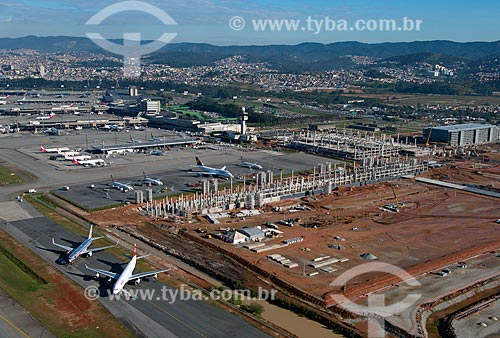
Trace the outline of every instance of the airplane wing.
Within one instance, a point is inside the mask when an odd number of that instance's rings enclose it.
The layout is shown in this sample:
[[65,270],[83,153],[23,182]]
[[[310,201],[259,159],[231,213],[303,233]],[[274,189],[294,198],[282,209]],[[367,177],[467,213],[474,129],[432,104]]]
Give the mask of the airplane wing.
[[128,280],[128,281],[133,280],[140,278],[144,278],[150,276],[152,276],[158,273],[166,272],[172,270],[170,269],[163,269],[165,270],[160,270],[148,272],[140,273],[133,275],[130,276]]
[[84,252],[86,253],[90,252],[94,253],[92,252],[97,252],[102,251],[109,248],[115,247],[117,244],[109,246],[107,246],[98,248],[88,249]]
[[103,275],[107,277],[109,277],[115,279],[115,280],[119,278],[120,274],[111,272],[109,271],[98,269],[90,267],[85,264],[85,266],[86,268],[99,274],[99,275]]
[[64,246],[66,245],[57,244],[53,238],[52,237],[52,241],[53,245],[57,246],[67,251],[67,252],[71,252],[73,249],[72,247]]
[[220,169],[222,170],[226,170],[227,166],[224,166]]

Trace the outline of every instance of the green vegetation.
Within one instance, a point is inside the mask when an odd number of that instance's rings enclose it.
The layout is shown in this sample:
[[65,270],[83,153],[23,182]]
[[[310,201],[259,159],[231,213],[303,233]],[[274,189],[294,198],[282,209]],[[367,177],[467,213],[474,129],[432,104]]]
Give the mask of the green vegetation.
[[6,185],[20,183],[22,182],[22,179],[14,173],[9,169],[5,167],[0,165],[0,185]]
[[245,304],[241,306],[242,309],[254,315],[259,316],[264,312],[264,308],[261,304],[255,303],[251,303],[249,304]]
[[[28,301],[32,301],[33,297],[32,293],[38,291],[42,286],[46,284],[39,281],[41,278],[34,279],[32,274],[26,272],[16,263],[11,259],[13,256],[10,252],[8,257],[3,250],[0,254],[0,287],[5,290],[10,294],[14,294],[16,299],[20,297],[26,302]],[[25,265],[21,265],[24,267],[30,269]]]
[[[26,274],[30,276],[30,277],[34,283],[42,285],[43,284],[47,284],[47,281],[45,280],[41,277],[27,265],[9,251],[3,246],[0,243],[0,256],[10,260],[11,264],[13,264],[19,269]],[[5,268],[4,265],[0,265],[0,273],[2,268]]]

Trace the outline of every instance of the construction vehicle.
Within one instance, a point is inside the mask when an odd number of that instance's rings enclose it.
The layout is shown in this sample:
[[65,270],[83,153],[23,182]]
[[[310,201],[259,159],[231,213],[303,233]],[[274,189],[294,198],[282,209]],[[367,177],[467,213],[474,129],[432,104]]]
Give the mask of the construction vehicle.
[[393,185],[391,183],[391,188],[393,192],[395,199],[395,203],[396,201],[395,205],[397,209],[402,208],[406,207],[405,206],[405,204],[401,202],[399,202],[398,198]]
[[395,198],[395,202],[394,204],[390,204],[384,205],[381,209],[385,211],[398,212],[403,208],[405,207],[405,204],[401,202],[399,202],[397,195],[394,188],[392,184],[391,183],[391,188],[393,192]]

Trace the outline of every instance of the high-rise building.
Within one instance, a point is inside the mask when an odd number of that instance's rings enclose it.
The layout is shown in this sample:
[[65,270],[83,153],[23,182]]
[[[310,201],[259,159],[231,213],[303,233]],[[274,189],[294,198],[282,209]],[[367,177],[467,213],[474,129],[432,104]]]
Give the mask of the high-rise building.
[[137,97],[138,95],[138,90],[136,86],[130,86],[129,89],[129,96],[133,97]]

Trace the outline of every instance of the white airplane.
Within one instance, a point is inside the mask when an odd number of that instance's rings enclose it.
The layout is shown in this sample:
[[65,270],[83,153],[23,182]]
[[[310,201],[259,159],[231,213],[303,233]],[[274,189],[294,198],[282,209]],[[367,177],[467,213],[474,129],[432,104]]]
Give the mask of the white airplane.
[[40,151],[44,153],[58,153],[70,151],[70,148],[66,147],[54,148],[45,148],[42,146],[40,146]]
[[6,105],[7,103],[7,101],[2,101],[4,100],[0,101],[0,105]]
[[115,245],[98,248],[92,249],[88,249],[92,242],[99,239],[104,237],[98,237],[92,238],[92,224],[89,230],[88,238],[83,241],[78,247],[74,248],[59,244],[55,242],[54,238],[52,238],[52,243],[56,246],[66,250],[68,257],[68,263],[72,263],[75,259],[82,255],[87,255],[85,256],[91,257],[94,252],[102,251],[108,248],[114,247]]
[[107,124],[102,127],[101,128],[101,129],[109,131],[120,131],[124,129],[125,128],[115,124],[113,125],[109,125]]
[[109,281],[116,280],[112,290],[115,295],[123,291],[130,296],[130,295],[124,288],[125,284],[133,280],[136,285],[140,284],[141,278],[152,276],[153,279],[156,279],[158,273],[169,271],[170,269],[159,270],[155,271],[133,274],[136,264],[137,259],[143,258],[148,256],[143,256],[137,257],[137,249],[135,243],[132,258],[120,274],[108,271],[90,267],[85,264],[86,268],[96,273],[95,277],[98,278],[102,275],[108,277],[109,277]]
[[36,119],[41,120],[46,120],[51,119],[55,117],[55,115],[56,114],[52,113],[48,116],[40,116],[36,117]]
[[72,150],[68,151],[61,151],[60,154],[61,155],[65,157],[65,159],[69,159],[69,160],[73,159],[73,157],[80,155],[80,153],[76,151],[71,151]]
[[[78,165],[82,165],[86,167],[91,166],[103,166],[105,165],[105,161],[101,159],[92,159],[82,160],[78,160],[77,157],[74,157],[73,159],[73,163]],[[82,157],[89,156],[87,155],[82,155]]]
[[123,192],[133,191],[134,189],[131,185],[127,184],[121,183],[115,180],[111,174],[111,176],[112,181],[111,186],[114,188]]
[[143,183],[158,186],[162,186],[163,184],[163,183],[159,178],[155,179],[147,177],[144,171],[143,172],[144,178],[142,179]]
[[84,161],[91,160],[91,156],[89,155],[85,155],[73,154],[74,155],[66,154],[65,152],[64,156],[65,160],[70,161],[75,161],[73,160],[80,161]]
[[6,100],[10,98],[10,96],[8,95],[6,96],[0,96],[0,100]]
[[240,166],[252,169],[256,169],[261,170],[263,169],[262,165],[258,164],[259,163],[254,163],[248,162],[243,159],[243,157],[241,157],[241,161]]
[[218,177],[226,179],[234,178],[234,177],[227,169],[226,171],[226,166],[223,166],[223,167],[219,169],[207,166],[206,166],[200,161],[198,157],[196,157],[196,161],[197,163],[196,167],[201,170],[201,174],[205,176],[216,177]]

